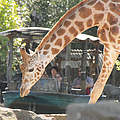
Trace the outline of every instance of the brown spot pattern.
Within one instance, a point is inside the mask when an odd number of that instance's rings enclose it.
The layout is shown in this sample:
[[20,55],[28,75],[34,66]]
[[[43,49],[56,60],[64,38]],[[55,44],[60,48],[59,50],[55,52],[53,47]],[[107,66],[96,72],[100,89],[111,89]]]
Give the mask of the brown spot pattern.
[[106,53],[108,53],[110,52],[106,49],[104,49],[105,54]]
[[107,61],[106,64],[108,66],[110,66],[112,63],[109,61]]
[[89,19],[87,22],[87,27],[91,27],[93,23],[92,19]]
[[108,60],[107,59],[107,56],[104,56],[104,61]]
[[65,30],[61,28],[57,31],[58,36],[59,35],[60,36],[64,34],[65,32]]
[[24,81],[24,83],[29,82],[26,78]]
[[102,29],[98,31],[98,34],[101,39],[102,42],[108,41],[106,35],[106,33],[104,29]]
[[43,54],[46,55],[48,54],[48,51],[44,51]]
[[65,21],[64,24],[65,27],[67,27],[72,23],[69,21]]
[[111,11],[115,13],[120,16],[120,10],[119,6],[112,3],[110,3],[109,6]]
[[118,40],[118,44],[120,44],[120,40]]
[[60,46],[62,46],[62,39],[57,39],[57,42],[56,40],[55,45]]
[[75,18],[75,14],[74,14],[70,16],[69,19],[74,20]]
[[79,9],[79,13],[80,17],[85,18],[86,18],[92,14],[92,13],[91,9],[84,7],[83,7]]
[[97,10],[104,11],[104,4],[99,1],[100,2],[96,3],[97,4],[93,7]]
[[52,48],[51,50],[53,55],[57,54],[59,51],[60,50],[56,48]]
[[41,78],[38,76],[37,79],[37,81]]
[[39,75],[39,72],[37,72],[37,75]]
[[69,37],[66,35],[64,37],[64,48],[68,43],[69,45],[70,40],[71,41]]
[[103,66],[102,72],[105,73],[106,71],[106,65],[104,63]]
[[84,29],[84,25],[83,22],[75,21],[75,24],[79,29],[81,33]]
[[44,48],[46,50],[50,48],[50,44],[46,44]]
[[106,48],[110,49],[109,46],[110,48],[109,44],[105,43],[104,44]]
[[109,27],[106,22],[103,26],[104,29],[109,30]]
[[41,72],[41,68],[37,67],[37,69],[40,73]]
[[107,76],[104,72],[101,76],[101,78],[106,78]]
[[37,75],[35,72],[34,75],[35,79]]
[[113,26],[113,28],[112,26],[110,30],[113,35],[118,35],[119,31],[119,30],[118,26]]
[[50,55],[48,55],[47,58],[50,58]]
[[102,73],[101,78],[104,78],[104,74],[103,75]]
[[33,84],[35,83],[36,80],[37,82],[37,79],[33,79],[35,80],[30,82]]
[[99,24],[99,22],[103,19],[104,15],[105,14],[100,13],[102,14],[95,14],[94,16],[94,20],[95,24],[94,22],[95,26],[97,24]]
[[111,34],[110,32],[109,35],[110,42],[115,43],[115,40]]
[[112,25],[117,24],[118,20],[115,16],[110,13],[108,13],[107,20],[111,26]]
[[75,36],[78,35],[78,32],[73,26],[69,28],[69,32]]
[[50,42],[52,42],[56,39],[56,35],[54,33],[51,38]]

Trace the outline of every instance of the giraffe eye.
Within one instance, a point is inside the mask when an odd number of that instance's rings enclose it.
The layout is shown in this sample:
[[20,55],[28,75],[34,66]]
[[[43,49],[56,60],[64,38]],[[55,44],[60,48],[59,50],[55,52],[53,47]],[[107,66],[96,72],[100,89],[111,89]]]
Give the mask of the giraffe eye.
[[29,68],[29,72],[33,72],[34,68],[30,69]]

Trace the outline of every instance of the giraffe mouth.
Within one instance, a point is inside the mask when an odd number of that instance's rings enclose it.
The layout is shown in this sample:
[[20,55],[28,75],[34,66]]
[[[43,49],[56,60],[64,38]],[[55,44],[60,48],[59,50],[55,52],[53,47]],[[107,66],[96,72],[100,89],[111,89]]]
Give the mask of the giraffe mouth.
[[23,97],[28,95],[30,91],[30,89],[26,89],[26,87],[25,86],[21,86],[20,91],[20,96]]

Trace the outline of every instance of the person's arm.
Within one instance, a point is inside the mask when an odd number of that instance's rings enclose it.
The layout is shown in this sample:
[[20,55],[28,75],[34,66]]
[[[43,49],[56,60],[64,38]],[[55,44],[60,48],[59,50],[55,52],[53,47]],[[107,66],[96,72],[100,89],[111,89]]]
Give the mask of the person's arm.
[[93,78],[89,77],[89,79],[87,76],[86,84],[86,88],[89,88],[93,87],[94,81],[93,83]]
[[79,78],[75,78],[72,85],[72,88],[80,88],[80,80],[78,81],[77,79]]

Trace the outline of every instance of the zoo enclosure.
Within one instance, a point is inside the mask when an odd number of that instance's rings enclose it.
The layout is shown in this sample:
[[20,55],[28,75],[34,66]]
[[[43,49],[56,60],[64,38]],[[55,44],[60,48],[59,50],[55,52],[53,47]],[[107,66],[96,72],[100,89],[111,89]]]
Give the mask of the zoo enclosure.
[[[99,42],[98,38],[88,35],[84,35],[78,35],[76,39],[69,45],[53,60],[53,64],[58,66],[64,73],[64,77],[66,82],[72,81],[71,78],[74,79],[71,77],[76,77],[70,75],[71,70],[73,70],[76,75],[76,68],[77,68],[81,67],[82,71],[83,79],[85,78],[86,72],[86,66],[89,66],[94,77],[96,79],[98,75],[102,64],[101,60],[102,59],[102,46]],[[8,44],[8,48],[7,67],[7,79],[8,87],[10,87],[9,85],[12,81],[12,71],[13,53],[13,40],[16,38],[21,38],[24,40],[21,42],[25,42],[26,44],[26,51],[29,52],[28,49],[32,49],[34,51],[38,44],[47,33],[50,29],[48,28],[32,27],[28,27],[30,28],[24,28],[16,29],[0,32],[0,35],[5,36],[9,38]],[[82,44],[78,46],[75,45],[78,45],[78,43]],[[99,62],[98,62],[100,59],[101,61]],[[99,63],[101,64],[98,64]]]

